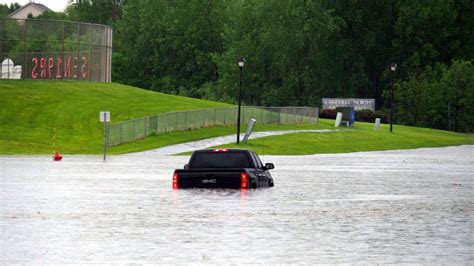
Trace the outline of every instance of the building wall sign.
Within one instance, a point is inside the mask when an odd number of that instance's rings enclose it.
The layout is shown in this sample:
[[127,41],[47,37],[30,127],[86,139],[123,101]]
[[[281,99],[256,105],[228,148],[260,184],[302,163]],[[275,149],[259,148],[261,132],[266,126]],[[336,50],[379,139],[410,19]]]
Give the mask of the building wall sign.
[[56,80],[81,80],[107,82],[111,82],[113,29],[108,26],[96,24],[56,20],[26,19],[0,18],[0,62],[4,62],[0,66],[1,79]]
[[355,110],[359,110],[368,109],[374,111],[375,111],[375,99],[370,99],[350,98],[322,98],[322,109],[336,109],[336,107],[354,107]]
[[71,79],[69,78],[78,79],[87,79],[88,75],[88,59],[86,56],[82,56],[80,59],[76,56],[69,56],[64,58],[60,56],[58,57],[51,57],[47,58],[43,57],[32,57],[31,74],[30,79]]

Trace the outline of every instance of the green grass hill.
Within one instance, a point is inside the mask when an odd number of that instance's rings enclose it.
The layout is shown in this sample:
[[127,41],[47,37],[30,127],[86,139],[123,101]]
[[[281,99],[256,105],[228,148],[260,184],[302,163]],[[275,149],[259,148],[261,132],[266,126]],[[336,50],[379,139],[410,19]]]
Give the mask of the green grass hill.
[[[111,111],[112,123],[160,113],[207,108],[232,106],[227,104],[164,94],[113,83],[104,83],[69,81],[46,81],[0,80],[0,154],[49,154],[57,150],[64,154],[102,154],[103,126],[99,121],[99,111]],[[449,145],[474,144],[473,135],[463,134],[424,128],[419,128],[396,125],[393,133],[389,132],[388,125],[383,125],[380,131],[373,131],[373,124],[356,122],[356,127],[349,131],[321,133],[301,133],[257,139],[250,139],[248,144],[240,146],[253,149],[262,154],[304,154],[349,152],[448,146]],[[114,154],[141,151],[184,142],[231,134],[235,134],[235,126],[220,126],[216,127],[166,133],[130,143],[108,148],[109,153]],[[334,120],[321,119],[319,124],[271,125],[256,124],[255,131],[297,129],[334,129]],[[225,147],[236,147],[233,143]],[[241,132],[246,131],[243,125]]]
[[99,111],[111,111],[112,123],[149,115],[175,111],[228,106],[227,104],[158,93],[120,84],[70,81],[37,81],[15,80],[0,80],[0,154],[48,154],[58,150],[63,153],[101,153],[102,137],[102,125],[99,121]]

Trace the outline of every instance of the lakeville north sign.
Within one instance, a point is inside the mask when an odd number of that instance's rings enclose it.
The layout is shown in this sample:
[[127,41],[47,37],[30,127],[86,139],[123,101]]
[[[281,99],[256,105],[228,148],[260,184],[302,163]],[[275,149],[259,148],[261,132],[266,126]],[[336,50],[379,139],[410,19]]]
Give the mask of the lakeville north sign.
[[336,109],[336,107],[354,107],[355,110],[359,110],[368,109],[374,111],[375,111],[375,99],[370,99],[350,98],[322,98],[322,109]]

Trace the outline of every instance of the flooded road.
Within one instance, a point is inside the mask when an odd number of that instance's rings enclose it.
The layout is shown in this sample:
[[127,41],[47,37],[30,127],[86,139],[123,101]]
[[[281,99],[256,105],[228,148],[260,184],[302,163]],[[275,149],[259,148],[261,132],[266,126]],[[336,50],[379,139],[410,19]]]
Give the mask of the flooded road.
[[104,164],[99,156],[67,156],[60,162],[54,162],[48,157],[0,156],[1,177],[0,184],[0,264],[99,263],[187,263],[237,264],[250,263],[275,264],[351,263],[356,262],[373,263],[474,264],[474,146],[455,147],[399,151],[303,156],[263,156],[262,161],[275,163],[276,169],[271,172],[276,182],[274,188],[248,191],[210,190],[171,190],[171,179],[174,168],[183,166],[187,162],[188,156],[111,156]]

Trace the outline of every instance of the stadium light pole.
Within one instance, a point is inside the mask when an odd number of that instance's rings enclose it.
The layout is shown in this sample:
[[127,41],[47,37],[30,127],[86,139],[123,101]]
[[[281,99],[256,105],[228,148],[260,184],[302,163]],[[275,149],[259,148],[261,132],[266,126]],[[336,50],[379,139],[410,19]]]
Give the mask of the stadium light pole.
[[244,57],[241,57],[238,62],[238,66],[240,70],[240,81],[238,97],[238,106],[237,125],[237,145],[239,144],[240,140],[240,125],[241,107],[241,101],[242,87],[243,73],[243,69],[245,62],[246,61]]
[[390,67],[391,73],[392,71],[392,76],[391,81],[392,79],[391,86],[391,91],[390,110],[390,132],[394,131],[393,130],[393,109],[394,95],[394,91],[395,73],[397,68],[397,64],[395,63],[391,63]]

